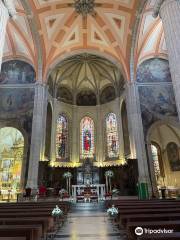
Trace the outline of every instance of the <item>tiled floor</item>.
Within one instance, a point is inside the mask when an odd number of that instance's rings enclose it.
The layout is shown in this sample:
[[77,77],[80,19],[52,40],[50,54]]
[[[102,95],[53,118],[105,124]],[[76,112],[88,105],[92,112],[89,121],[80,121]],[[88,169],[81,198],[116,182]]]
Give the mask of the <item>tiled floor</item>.
[[78,203],[73,209],[72,213],[68,214],[68,219],[64,226],[63,227],[59,232],[56,237],[56,240],[111,240],[126,240],[124,232],[119,230],[113,225],[111,223],[107,217],[107,216],[101,205],[91,203],[91,204],[88,203],[84,204]]

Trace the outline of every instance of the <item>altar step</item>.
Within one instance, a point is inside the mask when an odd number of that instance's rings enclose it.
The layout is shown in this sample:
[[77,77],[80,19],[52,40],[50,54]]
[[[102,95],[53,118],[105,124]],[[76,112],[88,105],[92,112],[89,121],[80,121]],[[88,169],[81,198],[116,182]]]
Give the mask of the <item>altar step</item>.
[[103,212],[105,211],[105,207],[104,202],[96,203],[97,202],[93,203],[95,202],[91,203],[76,203],[72,205],[72,212],[77,212],[81,211],[86,212]]

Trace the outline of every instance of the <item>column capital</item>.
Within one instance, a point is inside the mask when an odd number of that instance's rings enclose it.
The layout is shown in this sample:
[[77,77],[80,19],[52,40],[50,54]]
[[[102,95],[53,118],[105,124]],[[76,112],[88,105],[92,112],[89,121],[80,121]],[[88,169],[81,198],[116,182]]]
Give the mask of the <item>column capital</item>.
[[10,17],[12,18],[16,18],[16,14],[17,14],[15,7],[14,0],[1,0],[4,5],[8,11]]
[[176,1],[174,2],[179,2],[180,4],[180,0],[167,0],[169,1],[165,0],[156,0],[154,7],[153,13],[153,17],[155,18],[159,16],[160,16],[160,11],[163,4],[164,3],[166,2],[170,4],[170,3]]

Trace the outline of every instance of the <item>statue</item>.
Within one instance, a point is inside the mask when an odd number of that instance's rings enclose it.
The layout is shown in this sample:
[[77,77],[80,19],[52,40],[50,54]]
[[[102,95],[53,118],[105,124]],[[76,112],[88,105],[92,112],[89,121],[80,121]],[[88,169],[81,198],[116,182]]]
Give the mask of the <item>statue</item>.
[[16,14],[17,14],[14,3],[14,0],[2,0],[2,2],[7,9],[10,17],[14,19],[16,18]]

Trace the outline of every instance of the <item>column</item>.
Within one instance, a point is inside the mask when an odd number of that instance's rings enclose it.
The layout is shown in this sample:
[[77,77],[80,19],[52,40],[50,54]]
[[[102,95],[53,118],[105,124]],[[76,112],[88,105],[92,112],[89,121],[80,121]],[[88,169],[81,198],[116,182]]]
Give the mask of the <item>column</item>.
[[15,17],[16,13],[15,7],[13,1],[9,0],[0,0],[0,44],[1,42],[0,51],[0,70],[1,68],[3,54],[3,50],[5,41],[6,29],[7,23],[9,19],[9,17]]
[[180,43],[179,45],[180,37],[180,1],[178,0],[156,0],[156,3],[154,7],[154,17],[157,17],[159,13],[162,20],[162,22],[164,30],[166,43],[168,52],[170,68],[174,90],[177,108],[179,118],[180,120]]
[[104,147],[105,147],[103,143],[104,143],[104,138],[103,140],[104,133],[105,119],[103,117],[101,106],[102,105],[97,105],[96,107],[97,115],[95,127],[96,134],[95,132],[96,140],[96,150],[95,148],[96,156],[96,160],[100,166],[103,162],[104,158]]
[[148,186],[148,190],[150,194],[151,192],[151,187],[147,157],[146,153],[144,135],[142,122],[140,105],[139,98],[138,88],[136,84],[137,83],[127,83],[126,88],[126,98],[128,119],[129,125],[129,129],[131,141],[131,149],[133,154],[133,158],[136,158],[138,162],[139,182],[139,184],[143,186],[143,188],[147,188],[144,186]]
[[28,172],[28,176],[27,183],[26,187],[30,187],[33,191],[37,189],[38,180],[38,176],[39,160],[40,162],[42,155],[43,157],[43,131],[45,131],[43,122],[46,118],[45,113],[45,106],[44,102],[47,101],[47,90],[46,86],[38,83],[35,87],[34,109],[33,114],[33,119],[32,130],[31,141],[30,156]]
[[79,110],[77,106],[73,105],[72,108],[73,108],[72,111],[72,143],[71,141],[72,145],[72,151],[71,149],[72,154],[71,161],[75,163],[79,162],[80,157],[79,153],[80,149],[80,121],[78,121],[78,116]]

